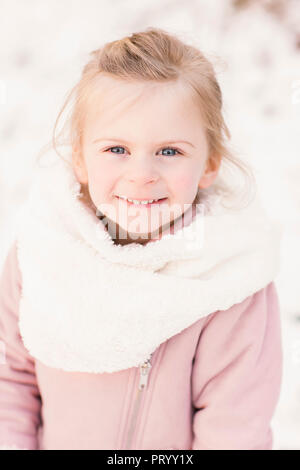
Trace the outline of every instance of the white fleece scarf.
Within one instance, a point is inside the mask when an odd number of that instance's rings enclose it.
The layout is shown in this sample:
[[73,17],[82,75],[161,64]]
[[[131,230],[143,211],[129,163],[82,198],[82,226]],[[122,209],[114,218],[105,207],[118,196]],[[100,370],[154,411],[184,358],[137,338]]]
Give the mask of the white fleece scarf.
[[116,245],[100,219],[78,199],[80,186],[71,168],[60,159],[53,167],[38,168],[33,185],[17,219],[17,237],[18,259],[22,275],[22,294],[20,304],[19,326],[23,341],[30,354],[49,366],[65,370],[99,373],[116,371],[139,365],[147,359],[160,344],[214,311],[227,309],[264,287],[273,280],[279,270],[281,229],[279,223],[267,218],[257,199],[245,209],[227,210],[220,206],[218,197],[205,198],[200,205],[200,210],[189,225],[180,229],[173,235],[167,234],[159,240],[146,244]]

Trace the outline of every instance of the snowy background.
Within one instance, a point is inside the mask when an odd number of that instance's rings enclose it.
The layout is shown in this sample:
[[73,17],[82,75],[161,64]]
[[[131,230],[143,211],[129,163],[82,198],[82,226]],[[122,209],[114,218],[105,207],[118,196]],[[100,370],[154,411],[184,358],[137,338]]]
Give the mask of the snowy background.
[[300,256],[300,49],[300,0],[294,0],[150,0],[50,0],[0,0],[0,217],[0,268],[14,236],[15,215],[29,188],[34,163],[42,146],[49,142],[56,117],[68,92],[78,79],[90,52],[105,43],[149,26],[160,27],[179,35],[183,39],[197,46],[212,59],[216,59],[218,78],[223,90],[227,123],[232,134],[232,141],[240,156],[248,160],[254,169],[265,208],[271,216],[281,221],[284,227],[282,247],[282,267],[276,281],[281,303],[284,356],[284,374],[280,399],[272,423],[274,438],[274,449],[300,449],[300,288],[299,284]]

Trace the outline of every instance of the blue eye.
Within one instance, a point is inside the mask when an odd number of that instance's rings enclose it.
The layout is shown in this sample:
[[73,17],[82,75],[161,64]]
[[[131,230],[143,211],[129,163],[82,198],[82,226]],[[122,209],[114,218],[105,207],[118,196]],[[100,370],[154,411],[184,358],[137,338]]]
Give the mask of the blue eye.
[[[177,152],[177,154],[171,154],[167,155],[165,153],[165,156],[174,157],[172,156],[177,156],[178,153],[180,155],[182,154],[178,149],[170,147],[167,147],[162,149],[163,150],[165,150]],[[115,147],[111,147],[105,150],[106,152],[111,150],[114,149],[123,149],[124,151],[124,147],[120,146],[113,146]],[[125,153],[116,152],[112,151],[112,153],[120,154],[122,155]]]
[[[120,150],[120,148],[123,149],[125,148],[120,146],[114,146],[116,147],[112,147],[106,150],[107,151],[113,149],[119,148]],[[117,153],[118,155],[118,152],[111,152],[113,153]]]
[[175,155],[175,154],[172,155],[168,154],[170,155],[166,155],[172,157],[177,155],[177,154],[181,154],[178,149],[169,147],[167,147],[161,150],[168,150],[168,151],[170,150],[178,153]]

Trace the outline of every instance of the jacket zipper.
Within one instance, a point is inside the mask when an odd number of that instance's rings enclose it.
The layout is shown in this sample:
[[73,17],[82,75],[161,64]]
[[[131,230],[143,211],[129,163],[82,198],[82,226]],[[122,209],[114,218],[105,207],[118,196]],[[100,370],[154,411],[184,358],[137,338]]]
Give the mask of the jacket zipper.
[[151,366],[152,368],[151,359],[153,353],[151,353],[148,359],[143,363],[139,365],[139,382],[135,402],[133,410],[126,443],[125,449],[129,449],[132,443],[132,439],[136,426],[137,419],[143,393],[147,386],[149,373]]

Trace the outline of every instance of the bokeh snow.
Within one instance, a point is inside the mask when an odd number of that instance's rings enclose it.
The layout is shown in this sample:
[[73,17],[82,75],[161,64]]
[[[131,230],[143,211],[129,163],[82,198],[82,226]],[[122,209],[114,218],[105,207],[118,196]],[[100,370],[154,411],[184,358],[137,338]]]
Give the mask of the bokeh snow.
[[227,1],[217,0],[189,0],[185,2],[174,0],[109,0],[66,0],[62,1],[16,0],[1,0],[0,35],[0,148],[0,260],[2,264],[14,236],[15,216],[29,188],[34,162],[41,147],[50,140],[55,118],[70,88],[76,83],[89,53],[104,43],[150,26],[165,28],[200,48],[214,61],[224,96],[225,114],[235,148],[254,168],[265,208],[271,216],[281,221],[284,228],[281,271],[276,279],[282,310],[282,331],[284,354],[284,374],[280,398],[272,423],[275,449],[300,449],[300,289],[299,285],[300,253],[299,245],[300,237],[300,39],[300,2],[296,0]]

